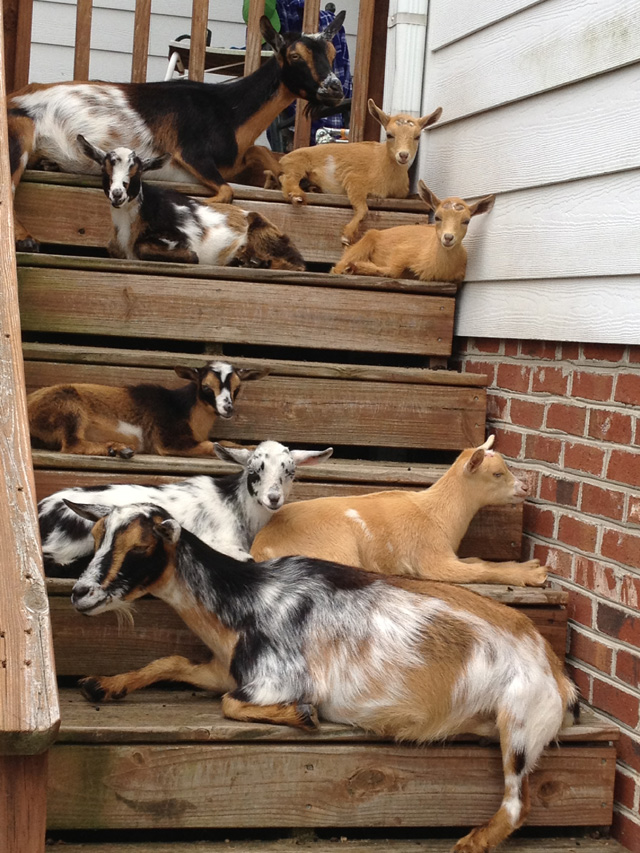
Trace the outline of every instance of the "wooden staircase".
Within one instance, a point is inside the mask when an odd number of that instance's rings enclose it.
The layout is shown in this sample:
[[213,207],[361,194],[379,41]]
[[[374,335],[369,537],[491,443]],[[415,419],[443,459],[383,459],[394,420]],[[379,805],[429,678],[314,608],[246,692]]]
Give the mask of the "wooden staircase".
[[[96,179],[32,172],[17,190],[16,214],[44,243],[44,254],[19,256],[18,270],[27,390],[58,382],[82,381],[115,384],[144,381],[180,385],[173,364],[201,365],[212,354],[242,366],[270,365],[271,375],[246,387],[233,420],[216,424],[215,437],[250,443],[271,437],[291,445],[336,447],[332,460],[301,472],[292,499],[368,492],[381,488],[423,488],[435,482],[459,450],[485,440],[486,378],[440,369],[452,351],[455,285],[328,275],[326,269],[340,254],[339,233],[350,215],[344,199],[318,195],[307,208],[294,209],[273,192],[238,187],[238,204],[265,214],[290,235],[311,266],[308,273],[292,273],[107,260],[103,250],[109,231],[109,208]],[[48,583],[62,718],[59,739],[49,752],[48,827],[56,836],[71,831],[115,830],[208,830],[229,828],[354,827],[463,827],[491,816],[501,797],[502,776],[498,745],[468,738],[426,747],[399,745],[344,726],[325,724],[316,735],[263,724],[240,724],[222,718],[218,702],[206,694],[178,689],[142,691],[119,703],[93,707],[78,694],[76,676],[118,673],[175,652],[196,659],[205,653],[200,643],[159,600],[141,600],[133,625],[118,625],[113,613],[85,619],[70,608],[70,581],[52,580]],[[562,732],[558,744],[549,747],[533,777],[530,827],[608,827],[612,817],[616,730],[586,713],[580,725]],[[127,482],[164,482],[197,473],[229,473],[234,467],[218,460],[138,456],[130,460],[75,456],[38,450],[33,455],[38,499],[66,486]],[[496,560],[520,557],[521,507],[501,507],[479,512],[463,544],[462,553]],[[554,590],[484,587],[480,591],[527,612],[563,658],[566,641],[566,593]],[[368,226],[421,221],[419,202],[373,204]],[[116,853],[177,853],[188,846],[176,844],[116,844],[94,848]],[[341,849],[376,852],[376,842],[348,842]],[[218,850],[216,843],[197,845],[189,835],[191,853]],[[69,844],[64,853],[95,850],[91,843]],[[562,838],[535,849],[570,850]],[[383,843],[399,853],[416,842]],[[527,842],[511,842],[504,849],[528,851]],[[585,839],[581,850],[614,850],[611,844],[592,848]],[[439,851],[451,842],[435,841],[427,849]],[[288,850],[287,842],[277,842],[272,853]]]

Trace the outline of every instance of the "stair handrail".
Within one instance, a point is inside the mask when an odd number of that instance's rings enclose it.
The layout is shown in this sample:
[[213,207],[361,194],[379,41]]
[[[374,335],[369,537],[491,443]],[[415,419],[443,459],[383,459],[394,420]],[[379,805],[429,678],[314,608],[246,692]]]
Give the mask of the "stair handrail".
[[55,739],[60,722],[59,705],[54,663],[51,624],[41,555],[26,402],[26,392],[22,351],[12,205],[4,67],[3,14],[0,10],[0,195],[0,755],[34,755],[45,751]]

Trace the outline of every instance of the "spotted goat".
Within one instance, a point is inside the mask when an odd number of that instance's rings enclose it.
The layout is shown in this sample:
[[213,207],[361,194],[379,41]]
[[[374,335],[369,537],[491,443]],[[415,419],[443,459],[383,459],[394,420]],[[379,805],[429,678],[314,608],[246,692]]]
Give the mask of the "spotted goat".
[[188,385],[173,389],[156,384],[140,384],[121,387],[93,384],[68,384],[43,387],[29,394],[27,402],[31,439],[47,448],[75,454],[131,457],[137,452],[184,456],[213,456],[215,451],[209,435],[217,417],[228,419],[234,414],[234,404],[244,382],[259,379],[268,374],[269,370],[235,368],[226,362],[212,361],[199,368],[180,366],[173,367],[179,377],[190,380]]
[[499,737],[504,775],[504,797],[495,815],[455,844],[456,853],[487,853],[525,821],[529,808],[528,777],[547,743],[555,738],[575,700],[575,689],[563,673],[558,659],[527,617],[509,608],[452,585],[423,582],[417,595],[381,576],[330,562],[292,556],[262,563],[241,563],[212,549],[184,528],[161,507],[146,504],[107,511],[96,506],[71,506],[83,517],[94,520],[95,556],[72,590],[72,603],[78,612],[91,615],[122,608],[148,592],[171,605],[214,654],[208,663],[193,664],[179,655],[160,659],[137,671],[110,677],[88,677],[82,683],[83,694],[93,702],[122,697],[128,692],[161,679],[185,682],[223,694],[222,711],[228,718],[244,721],[262,721],[307,729],[316,729],[318,718],[353,725],[394,739],[427,742],[466,732]]
[[160,168],[168,157],[142,161],[133,150],[122,146],[106,153],[79,135],[78,141],[88,157],[101,165],[104,191],[111,204],[112,236],[107,248],[111,257],[133,259],[168,261],[183,263],[247,266],[301,271],[305,269],[304,261],[290,239],[265,217],[259,213],[228,205],[192,198],[174,190],[150,185],[141,180],[143,172]]
[[[195,179],[211,192],[215,202],[230,202],[234,194],[227,181],[244,168],[247,152],[257,153],[254,141],[296,97],[306,99],[312,113],[324,106],[333,106],[344,98],[340,81],[331,69],[336,52],[331,40],[343,24],[345,13],[341,11],[321,34],[277,33],[264,15],[260,21],[261,33],[276,55],[249,76],[220,84],[209,84],[193,81],[174,81],[143,83],[73,82],[49,84],[31,84],[8,97],[9,154],[14,192],[27,166],[36,167],[42,160],[65,172],[98,173],[96,164],[85,157],[77,138],[79,133],[106,152],[125,145],[135,149],[143,162],[170,153],[171,161],[160,176],[175,180]],[[15,223],[18,249],[37,249],[37,242],[19,222]]]
[[41,539],[46,575],[77,577],[95,548],[91,534],[92,523],[80,517],[68,506],[67,501],[97,503],[106,510],[133,504],[151,502],[171,512],[180,524],[207,544],[238,560],[252,560],[249,550],[256,534],[285,502],[291,490],[297,467],[317,464],[332,456],[332,447],[321,451],[292,450],[276,441],[263,441],[254,450],[213,445],[218,458],[242,466],[241,472],[222,477],[203,475],[161,485],[120,484],[97,487],[63,489],[43,499],[38,506]]

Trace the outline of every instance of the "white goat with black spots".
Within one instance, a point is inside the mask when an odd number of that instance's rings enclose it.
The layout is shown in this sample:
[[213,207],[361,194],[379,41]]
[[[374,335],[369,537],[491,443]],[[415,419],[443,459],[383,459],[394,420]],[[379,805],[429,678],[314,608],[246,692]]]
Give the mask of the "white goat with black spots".
[[251,560],[249,550],[256,534],[284,503],[291,489],[297,466],[316,464],[332,456],[332,447],[319,451],[292,450],[275,441],[264,441],[253,450],[215,445],[215,451],[220,458],[243,466],[243,471],[223,477],[197,476],[173,483],[151,486],[135,484],[119,484],[102,487],[70,488],[58,491],[39,502],[39,520],[45,567],[48,575],[76,576],[86,563],[86,558],[80,565],[76,562],[93,554],[94,542],[91,533],[92,524],[69,509],[66,500],[81,503],[90,502],[104,507],[105,511],[142,502],[151,502],[166,509],[186,528],[217,550],[242,561]]

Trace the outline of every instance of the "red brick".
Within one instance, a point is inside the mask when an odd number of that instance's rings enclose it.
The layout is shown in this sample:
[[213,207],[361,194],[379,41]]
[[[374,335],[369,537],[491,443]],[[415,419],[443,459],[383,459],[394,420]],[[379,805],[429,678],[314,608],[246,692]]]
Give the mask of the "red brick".
[[621,804],[631,810],[633,810],[635,803],[636,780],[633,777],[622,772],[618,769],[615,780],[614,795],[615,802]]
[[594,475],[601,476],[603,470],[605,454],[601,448],[593,445],[574,443],[568,443],[565,445],[564,464],[565,468],[580,470]]
[[533,341],[530,340],[521,342],[521,354],[524,356],[539,359],[546,359],[555,360],[558,345],[554,342],[542,341]]
[[562,444],[560,440],[556,438],[538,434],[526,436],[525,451],[526,458],[537,461],[548,462],[554,464],[558,464],[560,459]]
[[521,364],[503,363],[498,366],[496,382],[498,387],[517,392],[526,392],[529,388],[531,371],[530,367]]
[[601,548],[601,552],[602,556],[607,557],[616,561],[634,568],[640,569],[640,536],[632,535],[622,531],[607,529],[604,533]]
[[638,853],[640,850],[640,821],[618,811],[614,811],[612,826],[612,833],[613,837],[629,850]]
[[494,431],[496,436],[495,443],[496,449],[503,455],[512,459],[519,459],[522,449],[522,434],[516,432],[499,426],[495,426]]
[[578,481],[569,480],[543,474],[541,478],[539,497],[545,500],[556,503],[562,506],[577,506],[580,485]]
[[627,514],[627,522],[634,524],[640,525],[640,497],[634,496],[630,496]]
[[477,360],[470,358],[465,360],[463,367],[465,372],[468,372],[476,374],[485,374],[488,378],[489,385],[493,385],[495,380],[495,365],[490,362],[477,361]]
[[631,346],[629,353],[629,359],[630,363],[636,363],[640,364],[640,347],[635,347]]
[[623,517],[624,509],[625,493],[613,489],[601,488],[585,482],[582,487],[582,494],[580,508],[584,512],[609,518],[621,521]]
[[594,677],[592,703],[598,709],[604,711],[623,723],[633,728],[637,726],[640,707],[640,701],[638,697],[617,688],[613,685]]
[[610,599],[617,599],[617,593],[616,589],[617,585],[616,577],[612,568],[596,561],[577,555],[575,561],[575,581],[584,588],[595,593],[600,596],[604,596]]
[[607,478],[612,480],[630,484],[636,488],[640,486],[640,451],[636,452],[617,450],[613,450],[607,468]]
[[630,416],[622,413],[604,409],[590,409],[588,433],[590,437],[600,440],[614,442],[624,444],[629,444],[632,438],[633,422]]
[[618,362],[624,357],[626,347],[624,345],[594,344],[583,344],[583,354],[585,359],[590,360]]
[[624,403],[636,406],[640,404],[640,372],[637,371],[633,373],[624,373],[619,375],[617,379],[614,399],[618,402]]
[[640,578],[629,573],[624,576],[622,580],[620,595],[620,602],[628,607],[638,610],[640,609]]
[[569,375],[560,368],[553,368],[549,366],[538,366],[533,371],[531,390],[535,393],[546,393],[563,396],[567,395]]
[[590,701],[591,695],[591,687],[592,677],[583,670],[567,662],[566,668],[569,676],[578,689],[580,697],[586,701]]
[[506,420],[509,403],[509,399],[501,395],[489,391],[487,395],[487,418],[495,420]]
[[544,417],[545,405],[529,401],[517,399],[511,399],[510,418],[511,423],[517,426],[526,427],[532,429],[537,429],[541,428]]
[[569,552],[555,547],[550,547],[539,543],[535,543],[533,551],[532,558],[536,558],[540,560],[541,564],[545,565],[555,574],[568,579],[572,578],[573,555]]
[[618,759],[640,774],[640,735],[636,734],[633,736],[621,729],[618,745]]
[[594,667],[607,674],[611,674],[611,667],[613,654],[611,649],[572,628],[570,635],[570,649],[568,653],[580,661]]
[[597,537],[597,527],[578,518],[563,514],[560,518],[558,533],[557,537],[560,542],[583,551],[593,553],[595,549]]
[[580,349],[579,344],[575,343],[562,343],[562,360],[572,360],[574,361],[578,359],[580,354]]
[[482,338],[475,338],[469,343],[468,350],[470,352],[497,354],[501,352],[501,346],[502,342],[498,339]]
[[519,356],[520,352],[520,341],[514,340],[506,340],[505,343],[504,355],[511,357],[515,357]]
[[588,597],[574,590],[570,590],[567,606],[567,612],[568,618],[586,627],[592,628],[593,619],[592,617],[593,605],[593,601]]
[[596,622],[597,629],[606,635],[640,648],[640,617],[630,614],[623,610],[598,601],[597,607]]
[[547,429],[554,429],[561,430],[570,434],[580,436],[584,435],[585,429],[587,412],[585,407],[581,406],[574,406],[557,403],[552,403],[548,406],[546,424]]
[[551,510],[542,508],[527,501],[524,506],[523,521],[523,528],[529,533],[548,538],[554,537],[555,519],[554,514]]
[[610,400],[613,387],[613,375],[594,372],[579,371],[574,373],[572,387],[572,397],[577,398],[582,398],[605,402]]
[[617,678],[637,689],[640,682],[640,654],[635,654],[620,648],[617,653],[615,674]]

